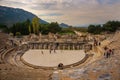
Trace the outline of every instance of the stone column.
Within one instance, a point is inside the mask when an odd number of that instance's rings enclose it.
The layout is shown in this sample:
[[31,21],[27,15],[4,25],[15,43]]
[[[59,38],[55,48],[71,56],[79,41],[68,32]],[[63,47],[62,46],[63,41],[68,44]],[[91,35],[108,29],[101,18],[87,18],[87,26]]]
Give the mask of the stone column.
[[62,43],[60,48],[61,48],[62,51],[63,49],[63,45]]
[[40,50],[40,44],[39,42],[38,47]]
[[37,42],[36,48],[38,49],[38,44]]
[[59,51],[60,47],[60,43],[59,46],[57,48]]
[[37,49],[37,43],[35,43],[35,49]]
[[48,46],[48,49],[52,48],[51,47],[50,43]]
[[65,45],[63,43],[62,48],[64,51],[65,49]]
[[46,48],[44,46],[44,42],[42,45],[42,49]]
[[75,46],[75,50],[77,50],[77,43]]
[[44,44],[42,42],[42,49],[44,49]]
[[29,48],[31,49],[31,44],[29,44]]
[[79,45],[77,45],[77,50],[79,50]]
[[36,42],[34,45],[34,49],[36,49]]
[[75,49],[75,44],[72,44],[73,48],[74,51]]
[[68,49],[67,45],[65,43],[65,50]]
[[36,49],[38,49],[38,42],[36,45]]
[[79,46],[79,50],[81,50],[83,45],[80,44]]
[[48,49],[48,44],[46,44],[46,49]]
[[39,45],[39,49],[41,49],[41,42]]
[[33,49],[35,49],[35,43],[33,43]]
[[36,43],[34,44],[35,46],[34,50],[35,48],[36,50]]
[[32,44],[30,44],[30,49],[32,49]]
[[70,50],[73,50],[73,46],[72,44]]
[[38,44],[38,50],[39,48],[39,42]]
[[34,49],[34,44],[32,42],[32,49]]
[[62,43],[60,46],[60,49],[62,49]]
[[70,50],[70,45],[68,45],[68,50]]
[[46,49],[46,44],[44,44],[44,49]]
[[86,47],[87,46],[83,45],[82,48],[85,49]]

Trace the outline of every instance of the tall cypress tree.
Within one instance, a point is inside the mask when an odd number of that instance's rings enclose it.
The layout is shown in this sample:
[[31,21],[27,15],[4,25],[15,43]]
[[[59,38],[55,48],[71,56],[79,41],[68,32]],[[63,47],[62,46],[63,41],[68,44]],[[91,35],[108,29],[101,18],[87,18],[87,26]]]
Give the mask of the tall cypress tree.
[[32,23],[33,31],[36,35],[37,34],[39,33],[39,18],[38,17],[35,17],[32,19]]

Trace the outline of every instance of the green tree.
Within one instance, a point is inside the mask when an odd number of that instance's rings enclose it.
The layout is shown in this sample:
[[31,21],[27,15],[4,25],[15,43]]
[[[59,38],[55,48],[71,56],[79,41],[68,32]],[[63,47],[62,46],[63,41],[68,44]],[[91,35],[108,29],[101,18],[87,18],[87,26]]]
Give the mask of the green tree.
[[0,31],[7,33],[9,32],[9,30],[7,26],[3,24],[0,24]]
[[54,33],[59,33],[60,32],[62,28],[59,26],[57,22],[51,22],[53,23],[46,24],[42,24],[38,27],[40,27],[39,30],[42,34],[48,34],[49,32]]
[[103,31],[107,31],[114,32],[120,27],[120,21],[109,21],[103,25]]
[[29,33],[29,26],[31,26],[31,22],[28,20],[27,20],[23,22],[19,22],[15,24],[11,27],[10,26],[9,31],[13,33],[15,37],[16,33],[16,32],[20,32],[22,36],[23,35],[28,35]]
[[12,38],[14,35],[14,34],[10,32],[9,34]]
[[21,36],[21,33],[20,32],[16,32],[16,36],[19,37]]
[[68,28],[62,28],[62,31],[61,29],[60,34],[75,34],[73,28],[72,30],[69,26]]
[[29,25],[28,29],[29,27],[29,32],[31,35],[32,30],[31,32],[31,26]]
[[49,33],[49,29],[48,28],[49,24],[42,24],[38,27],[40,27],[39,30],[42,34],[48,34]]
[[93,32],[95,29],[95,25],[89,25],[88,27],[88,31],[89,33],[93,33]]
[[100,34],[102,32],[102,28],[101,25],[89,25],[88,28],[88,32],[91,33],[96,34]]
[[32,20],[32,23],[33,31],[35,34],[39,34],[39,18],[38,17],[34,17]]
[[49,24],[48,27],[49,32],[53,33],[57,33],[61,31],[62,28],[59,26],[57,22],[53,22]]
[[31,22],[28,18],[24,23],[26,27],[27,33],[31,33],[32,32],[31,27]]

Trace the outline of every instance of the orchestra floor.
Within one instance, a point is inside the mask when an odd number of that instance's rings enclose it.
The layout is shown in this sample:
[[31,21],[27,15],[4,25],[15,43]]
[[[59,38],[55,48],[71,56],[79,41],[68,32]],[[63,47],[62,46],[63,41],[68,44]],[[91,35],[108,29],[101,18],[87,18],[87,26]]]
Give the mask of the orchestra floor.
[[54,67],[58,66],[59,63],[63,63],[61,64],[66,65],[73,64],[82,60],[85,56],[85,54],[83,50],[54,50],[56,51],[52,50],[50,53],[50,50],[40,50],[36,49],[34,50],[28,50],[27,53],[26,51],[22,57],[24,60],[26,62],[33,65],[40,66],[50,67]]

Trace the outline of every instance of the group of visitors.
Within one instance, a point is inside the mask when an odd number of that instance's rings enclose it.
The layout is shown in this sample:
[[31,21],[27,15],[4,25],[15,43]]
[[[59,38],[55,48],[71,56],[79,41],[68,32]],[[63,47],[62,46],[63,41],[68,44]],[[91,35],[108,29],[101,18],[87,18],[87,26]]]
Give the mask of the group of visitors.
[[104,47],[105,52],[104,53],[104,57],[106,58],[110,58],[112,56],[110,55],[114,55],[114,49],[109,49],[108,47]]
[[56,52],[56,50],[59,44],[60,43],[57,43],[53,45],[50,47],[50,55],[53,50],[55,54]]
[[53,50],[55,54],[56,52],[56,50],[52,48],[50,48],[50,55]]
[[94,38],[94,46],[100,46],[101,44],[101,42],[100,42]]
[[59,69],[63,69],[64,67],[63,63],[59,63],[58,66]]
[[44,54],[42,50],[41,52],[43,54]]

